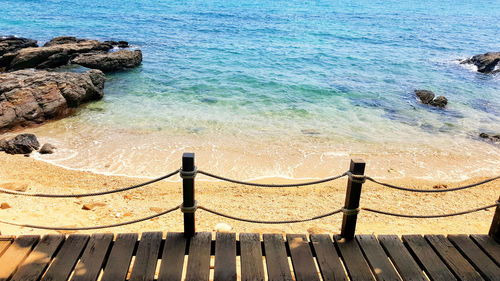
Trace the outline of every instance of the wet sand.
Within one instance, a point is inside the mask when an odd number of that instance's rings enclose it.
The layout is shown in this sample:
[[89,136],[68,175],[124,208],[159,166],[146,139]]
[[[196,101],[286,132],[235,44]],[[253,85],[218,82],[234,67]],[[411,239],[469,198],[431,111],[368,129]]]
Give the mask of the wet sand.
[[[0,210],[0,220],[29,224],[70,227],[112,224],[151,215],[181,204],[182,196],[180,178],[174,175],[175,182],[161,182],[131,191],[98,197],[61,199],[26,197],[0,194],[0,203],[8,203],[10,208]],[[203,206],[239,217],[262,220],[282,220],[311,217],[340,208],[344,203],[346,184],[345,178],[332,182],[315,186],[272,189],[252,187],[214,181],[198,176],[196,184],[196,200]],[[29,193],[81,193],[115,189],[141,182],[145,179],[117,176],[111,176],[66,169],[27,157],[0,153],[0,186],[9,188],[24,187]],[[398,213],[430,215],[455,212],[493,204],[500,194],[500,181],[462,191],[430,194],[396,191],[368,182],[363,187],[361,206]],[[494,208],[476,213],[457,217],[433,219],[411,219],[397,218],[361,211],[358,218],[357,233],[361,234],[464,233],[487,233],[494,213]],[[341,214],[310,222],[278,225],[266,225],[246,223],[223,218],[198,210],[196,214],[196,231],[214,231],[219,223],[228,224],[233,232],[285,233],[339,233],[342,219]],[[183,216],[179,210],[167,215],[136,224],[100,230],[80,231],[76,233],[113,232],[183,231]],[[386,181],[412,188],[431,188],[435,185],[448,184],[448,188],[479,181],[487,177],[474,177],[464,181],[451,183],[398,176],[391,178],[391,172],[387,170]],[[40,230],[0,224],[0,230],[3,235],[11,235],[57,233],[57,231]],[[269,178],[259,182],[274,183],[291,182],[285,179]],[[94,204],[93,210],[82,210],[84,204]],[[367,167],[373,166],[373,160],[367,159]],[[74,231],[60,231],[64,233],[75,233]]]

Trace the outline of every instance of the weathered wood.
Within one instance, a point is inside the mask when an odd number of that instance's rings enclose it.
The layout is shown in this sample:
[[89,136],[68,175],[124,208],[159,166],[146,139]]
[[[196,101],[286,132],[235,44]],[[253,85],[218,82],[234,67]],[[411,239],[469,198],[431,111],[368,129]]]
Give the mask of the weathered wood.
[[[349,178],[347,184],[346,196],[345,200],[344,209],[349,210],[354,210],[359,208],[360,196],[361,196],[362,182],[354,181]],[[341,237],[348,239],[354,239],[357,217],[357,213],[348,214],[344,212],[341,230]],[[354,175],[363,175],[365,170],[365,162],[362,160],[351,160],[349,172],[350,172]]]
[[290,254],[295,275],[297,281],[310,281],[319,280],[319,275],[315,265],[312,253],[306,235],[294,234],[288,234],[286,237],[288,246],[290,250]]
[[41,280],[44,281],[52,281],[67,280],[83,250],[89,239],[89,235],[79,234],[71,234],[65,241],[53,261],[49,266],[46,272],[43,276]]
[[210,264],[210,251],[212,235],[210,232],[201,232],[195,234],[191,239],[189,249],[189,254],[187,268],[186,281],[195,281],[209,280]]
[[360,248],[356,240],[343,238],[339,235],[335,235],[334,238],[337,245],[339,249],[339,252],[349,275],[351,281],[361,281],[376,280],[373,276],[369,266],[367,262],[364,258]]
[[471,237],[480,247],[488,256],[490,256],[497,265],[500,266],[500,243],[498,243],[491,238],[486,235],[471,235]]
[[485,280],[492,281],[500,279],[500,267],[495,264],[470,238],[466,235],[448,235],[448,238],[461,253],[474,267],[482,276]]
[[403,235],[402,238],[405,244],[407,245],[409,249],[418,260],[419,264],[421,264],[425,270],[430,279],[434,281],[448,281],[457,280],[450,270],[446,266],[443,262],[427,242],[421,235]]
[[263,234],[263,239],[266,258],[266,262],[269,281],[276,281],[280,280],[293,281],[287,257],[285,245],[282,234]]
[[479,281],[483,280],[473,267],[460,253],[451,243],[444,235],[425,235],[424,237],[431,245],[438,254],[447,265],[455,274],[460,280],[467,281]]
[[75,268],[71,281],[96,281],[100,272],[110,245],[113,239],[113,234],[107,233],[105,234],[93,234],[90,239],[80,259]]
[[33,247],[39,240],[39,236],[28,235],[24,236],[19,236],[0,258],[0,281],[8,280],[14,273],[14,272],[31,251]]
[[259,234],[253,233],[240,233],[239,237],[241,252],[240,259],[241,257],[241,281],[263,281],[265,280],[263,264],[263,258],[262,251],[261,242]]
[[345,271],[340,261],[340,258],[330,237],[328,234],[312,234],[310,237],[317,259],[320,270],[324,281],[347,281],[347,276]]
[[181,280],[186,248],[187,241],[183,233],[168,233],[165,241],[165,245],[163,249],[162,258],[159,275],[158,277],[158,281],[168,281]]
[[157,264],[157,260],[159,255],[160,246],[162,241],[162,232],[146,232],[142,234],[137,251],[136,257],[134,263],[130,277],[129,281],[153,281]]
[[[500,205],[497,205],[489,232],[489,236],[495,240],[496,242],[500,243]],[[500,196],[498,200],[497,202],[500,202]]]
[[405,281],[428,281],[423,272],[403,244],[398,236],[394,235],[379,235],[378,239],[380,243],[385,250],[401,277]]
[[215,249],[215,254],[214,277],[215,281],[219,280],[222,281],[227,280],[229,281],[237,279],[236,266],[236,233],[230,233],[216,232]]
[[128,233],[124,234],[118,234],[112,248],[104,269],[103,274],[101,281],[121,281],[125,280],[129,269],[133,253],[138,237],[138,233]]
[[390,262],[389,259],[383,249],[380,245],[375,235],[356,235],[356,238],[372,270],[372,272],[378,281],[390,281],[388,280],[400,281],[401,279],[398,275],[394,267]]
[[[193,207],[195,202],[195,188],[194,177],[190,178],[183,177],[183,207]],[[186,237],[192,237],[195,233],[195,213],[188,213],[184,212],[184,233]],[[195,158],[194,153],[184,153],[182,157],[182,171],[191,172],[195,170]]]
[[56,251],[63,241],[64,241],[65,237],[64,235],[45,235],[42,239],[19,267],[17,271],[13,276],[10,281],[34,281],[39,280],[45,270],[50,262]]

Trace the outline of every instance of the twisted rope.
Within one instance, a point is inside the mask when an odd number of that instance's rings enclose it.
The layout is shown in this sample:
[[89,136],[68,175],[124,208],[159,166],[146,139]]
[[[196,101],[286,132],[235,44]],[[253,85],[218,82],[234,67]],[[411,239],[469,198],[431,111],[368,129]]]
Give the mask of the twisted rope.
[[27,193],[0,188],[0,192],[13,195],[19,195],[31,197],[35,197],[58,198],[65,198],[84,197],[97,196],[104,195],[121,192],[134,189],[154,183],[168,178],[180,172],[177,169],[176,171],[161,177],[139,184],[119,189],[107,191],[79,194],[56,194],[34,193]]
[[311,218],[303,219],[273,221],[257,220],[241,218],[229,215],[212,210],[203,206],[198,206],[198,208],[213,214],[216,215],[235,220],[245,222],[261,224],[276,224],[295,223],[311,221],[327,217],[342,212],[342,209],[339,209],[332,212],[327,213],[317,216]]
[[434,193],[447,192],[456,191],[470,188],[485,184],[486,183],[500,179],[500,176],[498,176],[484,180],[483,181],[459,187],[444,189],[437,189],[433,190],[425,189],[414,189],[402,187],[378,181],[372,178],[367,176],[366,179],[373,182],[383,186],[399,190],[414,192],[430,193]]
[[92,230],[99,229],[116,227],[140,222],[144,221],[161,216],[165,215],[176,210],[180,208],[180,205],[160,213],[150,216],[130,221],[114,224],[100,226],[84,227],[57,227],[43,226],[27,224],[19,224],[0,220],[0,223],[21,227],[26,227],[39,229],[50,230]]
[[345,176],[349,174],[346,172],[340,175],[323,179],[315,181],[301,183],[291,184],[263,184],[247,182],[235,180],[220,176],[215,175],[198,169],[198,173],[202,174],[206,176],[221,180],[223,181],[250,186],[263,187],[272,187],[276,188],[289,187],[298,187],[318,184],[336,180]]
[[500,205],[500,202],[497,201],[497,203],[490,205],[474,209],[464,211],[460,212],[452,213],[437,215],[412,215],[400,214],[388,212],[366,208],[361,208],[362,210],[375,213],[380,214],[391,216],[406,218],[419,218],[423,219],[430,218],[438,218],[449,217],[467,214],[476,212],[498,206]]

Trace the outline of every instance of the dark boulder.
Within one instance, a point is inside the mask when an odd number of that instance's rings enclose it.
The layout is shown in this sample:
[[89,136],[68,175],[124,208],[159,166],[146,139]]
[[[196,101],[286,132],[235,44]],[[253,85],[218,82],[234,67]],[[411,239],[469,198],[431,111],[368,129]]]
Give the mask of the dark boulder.
[[9,154],[28,154],[35,150],[39,149],[40,145],[35,135],[31,134],[21,134],[11,139],[6,141],[0,142],[0,144],[5,152]]
[[0,57],[7,53],[12,52],[14,52],[21,49],[31,47],[37,47],[37,41],[31,39],[19,37],[9,36],[0,36]]
[[42,123],[47,120],[66,116],[71,112],[70,108],[74,108],[81,104],[89,101],[101,99],[103,95],[103,91],[105,76],[100,70],[90,70],[84,73],[51,72],[30,69],[0,74],[0,131],[19,126],[24,126]]
[[85,67],[102,70],[102,71],[107,72],[116,71],[124,69],[136,67],[140,65],[142,61],[142,52],[139,50],[132,51],[126,50],[119,50],[121,51],[106,53],[94,53],[82,54],[73,59],[72,63],[81,65]]
[[446,97],[442,96],[439,96],[435,98],[434,99],[435,95],[432,91],[426,90],[414,90],[415,93],[422,103],[441,108],[443,108],[447,105],[448,101]]
[[126,41],[105,41],[103,42],[111,45],[115,47],[115,46],[121,48],[127,48],[129,47],[129,43]]
[[50,154],[54,153],[55,146],[52,145],[48,143],[45,143],[41,148],[39,151],[40,154]]
[[86,41],[89,41],[86,39],[79,39],[75,37],[71,36],[59,36],[61,37],[56,37],[52,39],[44,45],[44,47],[48,47],[56,45],[67,44],[71,44],[78,43]]
[[462,64],[473,64],[478,67],[478,72],[485,73],[495,73],[500,72],[500,52],[489,52],[487,53],[473,56],[473,57],[466,59],[460,62]]

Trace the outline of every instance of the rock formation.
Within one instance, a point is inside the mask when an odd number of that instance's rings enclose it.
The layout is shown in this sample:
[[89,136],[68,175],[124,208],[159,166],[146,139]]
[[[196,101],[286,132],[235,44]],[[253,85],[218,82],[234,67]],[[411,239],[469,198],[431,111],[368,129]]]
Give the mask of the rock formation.
[[439,96],[435,98],[434,99],[435,95],[432,91],[424,90],[416,90],[414,91],[416,95],[420,99],[423,104],[426,104],[441,108],[443,108],[447,105],[448,101],[446,97],[442,96]]
[[142,61],[142,53],[139,51],[128,51],[124,50],[108,53],[115,46],[122,48],[129,47],[128,42],[124,41],[108,41],[100,42],[96,40],[79,39],[75,37],[64,36],[54,38],[48,42],[42,47],[37,47],[36,41],[30,39],[20,38],[11,38],[0,42],[0,69],[7,71],[12,71],[29,68],[36,68],[40,69],[53,68],[65,65],[72,62],[72,60],[84,54],[89,54],[83,58],[78,58],[79,64],[87,66],[90,68],[101,69],[105,71],[114,71],[138,66]]
[[0,140],[0,146],[2,150],[9,154],[28,154],[35,150],[39,149],[40,145],[35,135],[31,134],[21,134],[9,140]]
[[62,117],[70,113],[70,109],[88,101],[97,100],[102,98],[105,78],[104,74],[98,70],[90,70],[84,73],[51,72],[30,69],[0,74],[0,130],[3,130],[19,126],[41,123],[48,119],[50,119]]
[[466,59],[460,62],[462,64],[473,64],[478,67],[478,72],[485,73],[495,73],[500,72],[500,52],[489,52],[487,53],[473,56],[473,57]]
[[83,54],[79,55],[70,62],[80,65],[85,67],[94,69],[98,69],[105,72],[116,71],[124,69],[136,67],[140,65],[142,61],[142,52],[139,50],[132,51],[126,50],[121,50],[116,52],[102,53],[91,53]]

